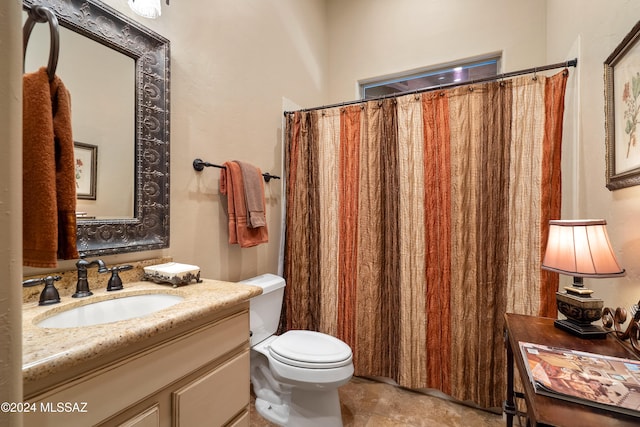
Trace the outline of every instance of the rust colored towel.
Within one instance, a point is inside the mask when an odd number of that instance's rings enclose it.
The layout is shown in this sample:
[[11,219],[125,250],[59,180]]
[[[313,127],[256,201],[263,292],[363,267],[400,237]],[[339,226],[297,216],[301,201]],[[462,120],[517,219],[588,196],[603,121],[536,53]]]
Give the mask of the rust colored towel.
[[36,72],[27,74],[23,77],[23,265],[47,268],[57,266],[57,259],[72,259],[78,257],[76,242],[76,198],[70,98],[68,92],[57,76],[50,84],[45,67]]
[[235,161],[240,167],[243,179],[244,186],[244,195],[248,218],[248,227],[253,228],[262,227],[266,226],[264,187],[262,173],[260,169],[248,163],[239,161]]
[[268,232],[266,224],[262,227],[254,228],[249,228],[244,192],[244,186],[242,174],[240,167],[236,162],[224,162],[225,169],[221,169],[220,180],[220,189],[221,193],[227,196],[228,204],[228,218],[229,244],[238,244],[243,248],[255,246],[259,244],[268,242]]

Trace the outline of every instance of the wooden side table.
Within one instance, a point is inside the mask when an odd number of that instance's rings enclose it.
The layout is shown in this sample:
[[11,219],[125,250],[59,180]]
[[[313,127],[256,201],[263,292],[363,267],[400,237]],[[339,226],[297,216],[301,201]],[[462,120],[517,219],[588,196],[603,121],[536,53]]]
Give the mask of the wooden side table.
[[[505,342],[507,353],[507,398],[503,406],[508,427],[513,427],[513,418],[517,413],[514,398],[524,398],[527,409],[528,426],[586,427],[593,426],[601,427],[605,426],[622,427],[640,426],[640,418],[602,409],[536,394],[528,376],[518,342],[527,342],[631,359],[638,359],[635,355],[617,340],[610,336],[605,339],[582,339],[554,327],[554,319],[506,313],[505,318]],[[516,394],[514,387],[514,362],[519,372],[525,392]]]

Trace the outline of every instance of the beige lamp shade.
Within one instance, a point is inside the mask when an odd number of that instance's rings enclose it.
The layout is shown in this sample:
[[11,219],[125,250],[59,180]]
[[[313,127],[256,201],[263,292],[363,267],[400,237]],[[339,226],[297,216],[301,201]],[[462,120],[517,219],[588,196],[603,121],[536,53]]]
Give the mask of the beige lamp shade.
[[609,241],[606,229],[606,221],[602,219],[595,220],[551,220],[550,225],[547,246],[542,266],[543,269],[577,277],[596,277],[600,278],[621,276],[625,274],[625,270],[620,266]]

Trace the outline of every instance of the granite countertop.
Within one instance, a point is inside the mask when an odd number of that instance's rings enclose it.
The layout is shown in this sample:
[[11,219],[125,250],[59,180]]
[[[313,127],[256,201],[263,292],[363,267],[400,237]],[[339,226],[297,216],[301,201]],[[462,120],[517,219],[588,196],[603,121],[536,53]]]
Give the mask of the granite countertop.
[[[166,285],[143,281],[125,284],[122,291],[108,292],[103,289],[93,290],[94,296],[78,299],[66,297],[58,304],[46,306],[38,306],[37,302],[23,303],[23,381],[30,382],[75,366],[87,360],[94,359],[107,352],[115,351],[186,323],[248,300],[262,292],[260,287],[237,283],[204,279],[201,283],[195,283],[176,288]],[[184,300],[170,307],[146,316],[100,325],[58,329],[52,328],[42,328],[35,325],[45,318],[67,309],[99,301],[149,293],[164,293],[184,296]]]

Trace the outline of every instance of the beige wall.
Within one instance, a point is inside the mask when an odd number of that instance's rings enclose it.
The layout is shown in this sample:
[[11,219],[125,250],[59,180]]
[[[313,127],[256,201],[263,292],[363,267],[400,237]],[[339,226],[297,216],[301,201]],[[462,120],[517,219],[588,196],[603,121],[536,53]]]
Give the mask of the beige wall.
[[267,213],[270,240],[268,244],[246,249],[229,245],[225,209],[227,199],[218,193],[219,169],[209,168],[198,174],[190,166],[195,157],[219,164],[227,160],[244,160],[259,166],[263,171],[282,176],[282,115],[283,96],[300,104],[313,105],[324,102],[326,90],[326,43],[324,2],[319,0],[253,0],[237,1],[218,0],[190,2],[172,2],[159,20],[140,20],[171,40],[171,248],[168,252],[178,261],[200,265],[203,277],[236,280],[267,272],[277,273],[281,229],[280,215],[283,197],[282,180],[273,180],[266,185]]
[[502,71],[512,71],[543,64],[545,60],[545,11],[544,0],[377,0],[328,0],[330,98],[333,103],[355,98],[357,91],[357,81],[440,64],[497,52],[502,54]]
[[567,122],[565,145],[563,155],[563,178],[565,182],[563,214],[564,218],[603,218],[607,220],[610,238],[620,262],[627,271],[626,277],[615,279],[585,279],[585,284],[595,290],[608,306],[628,308],[640,299],[640,186],[611,191],[605,187],[605,137],[603,63],[640,18],[640,3],[633,0],[548,0],[547,23],[547,58],[549,62],[562,61],[567,53],[580,58],[571,102],[567,106]]
[[[0,402],[21,402],[22,393],[21,358],[21,308],[22,291],[19,285],[22,277],[21,208],[22,153],[21,136],[22,109],[21,68],[22,45],[20,12],[21,0],[8,0],[0,2],[0,49],[2,56],[0,65],[0,273]],[[0,426],[20,426],[22,418],[0,411]]]

